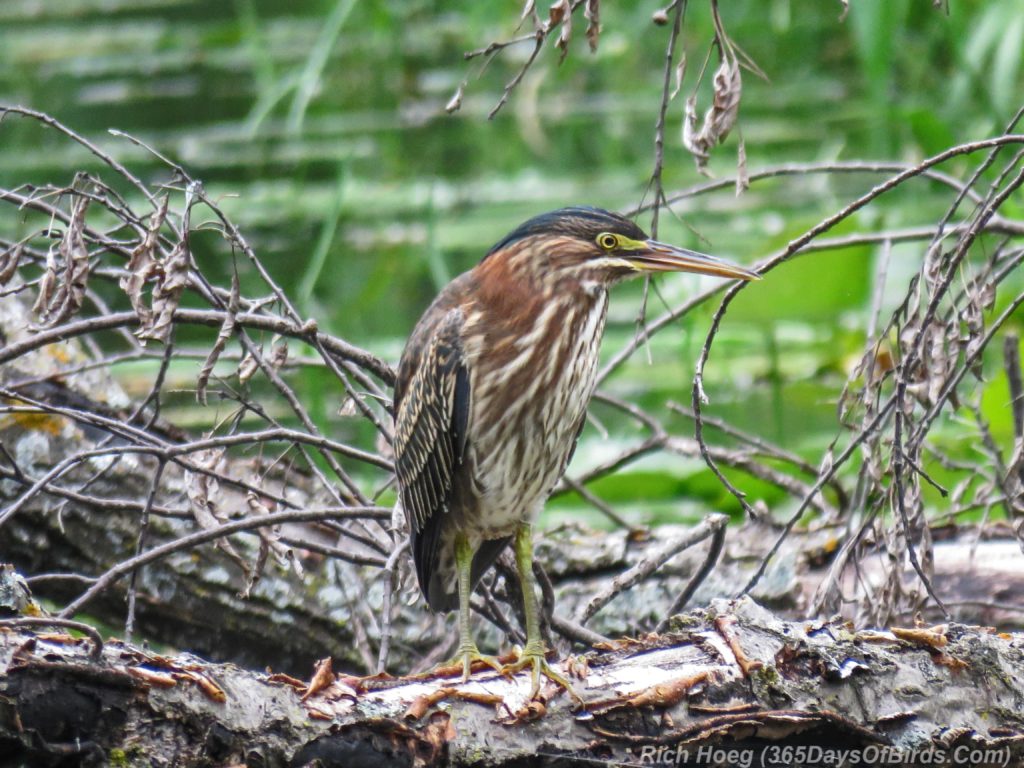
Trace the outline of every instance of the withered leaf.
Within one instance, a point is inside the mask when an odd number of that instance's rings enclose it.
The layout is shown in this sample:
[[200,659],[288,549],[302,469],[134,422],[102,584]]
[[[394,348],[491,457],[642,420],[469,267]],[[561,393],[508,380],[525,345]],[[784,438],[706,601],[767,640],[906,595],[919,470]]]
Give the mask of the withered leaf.
[[247,352],[241,361],[238,370],[239,383],[243,386],[248,383],[259,369],[259,363],[253,354]]
[[0,286],[6,285],[17,271],[23,251],[23,243],[17,243],[0,253]]
[[151,215],[146,233],[131,253],[127,267],[127,274],[119,280],[119,285],[128,297],[139,319],[140,328],[148,327],[152,322],[152,312],[146,302],[144,291],[145,285],[153,277],[159,265],[154,257],[159,243],[159,233],[167,214],[169,199],[166,195],[160,199],[157,210]]
[[737,166],[736,195],[738,196],[748,189],[750,185],[745,147],[745,143],[740,136],[737,152]]
[[166,344],[173,329],[173,313],[178,309],[183,292],[188,283],[188,277],[190,266],[190,254],[186,241],[183,239],[177,243],[164,261],[155,269],[156,283],[152,291],[152,322],[147,326],[140,327],[136,334],[141,341],[156,340]]
[[[193,460],[197,469],[202,471],[190,470],[186,472],[186,493],[193,518],[205,530],[216,530],[227,517],[222,510],[223,500],[219,482],[214,474],[223,466],[225,451],[221,449],[210,449],[194,453]],[[243,572],[248,582],[251,577],[251,568],[244,558],[239,554],[227,538],[219,538],[214,545],[226,554]]]
[[466,83],[462,82],[445,106],[445,111],[450,114],[457,111],[461,108]]
[[286,364],[288,357],[288,345],[286,340],[283,340],[273,345],[271,358],[269,362],[271,366],[274,370],[279,370]]
[[421,719],[432,707],[451,696],[455,689],[443,687],[431,692],[419,696],[412,702],[403,715],[403,719],[409,722],[413,722]]
[[223,703],[227,701],[227,696],[224,690],[204,673],[189,671],[175,673],[174,676],[180,679],[186,679],[196,684],[205,695],[210,699],[218,703]]
[[143,667],[134,666],[127,668],[127,672],[132,676],[156,687],[167,688],[173,687],[177,685],[177,681],[174,675],[164,672],[150,669]]
[[586,35],[591,52],[596,52],[598,48],[600,33],[600,0],[587,0],[584,11],[584,16],[587,21]]
[[237,325],[236,317],[234,312],[229,312],[224,319],[214,343],[204,362],[197,379],[196,390],[196,400],[203,405],[207,405],[207,389],[210,377],[216,364],[228,341],[233,335]]
[[948,644],[948,639],[945,633],[945,627],[941,626],[930,628],[908,628],[890,627],[890,630],[897,638],[918,644],[925,645],[935,649],[940,649],[944,647]]
[[[693,154],[699,171],[706,172],[707,160],[711,149],[724,141],[737,122],[742,91],[742,80],[740,63],[734,47],[725,30],[718,12],[717,2],[712,2],[712,11],[715,28],[715,45],[718,51],[719,63],[712,80],[713,93],[712,104],[705,112],[702,121],[698,123],[696,97],[696,87],[684,106],[684,116],[682,142],[685,148]],[[746,170],[741,169],[741,176]]]
[[40,320],[38,327],[43,328],[53,327],[75,314],[81,307],[84,299],[89,271],[89,255],[84,236],[85,214],[90,201],[85,197],[75,197],[66,230],[55,252],[52,247],[48,253],[46,268],[40,283],[39,293],[33,309],[38,315]]
[[317,662],[312,678],[301,697],[302,702],[307,700],[307,699],[331,685],[335,680],[335,676],[332,669],[332,661],[331,657],[326,657]]
[[569,0],[560,0],[551,6],[549,29],[551,29],[557,24],[561,23],[561,29],[558,37],[556,40],[556,45],[561,51],[560,61],[564,61],[568,51],[568,46],[571,40],[572,32],[572,12]]
[[232,273],[231,292],[226,315],[213,345],[205,360],[197,379],[196,397],[198,402],[203,405],[207,405],[206,391],[209,379],[217,362],[227,343],[234,333],[237,323],[236,318],[240,301],[240,283],[237,270]]
[[286,685],[299,690],[304,691],[307,687],[306,683],[285,673],[275,673],[270,675],[266,678],[268,682],[276,683]]
[[557,0],[549,7],[549,16],[546,27],[549,31],[564,20],[567,16],[571,16],[571,9],[569,0]]
[[694,686],[706,680],[709,675],[709,671],[702,671],[693,675],[679,678],[652,686],[631,696],[628,702],[630,706],[637,707],[649,706],[670,707],[682,700]]

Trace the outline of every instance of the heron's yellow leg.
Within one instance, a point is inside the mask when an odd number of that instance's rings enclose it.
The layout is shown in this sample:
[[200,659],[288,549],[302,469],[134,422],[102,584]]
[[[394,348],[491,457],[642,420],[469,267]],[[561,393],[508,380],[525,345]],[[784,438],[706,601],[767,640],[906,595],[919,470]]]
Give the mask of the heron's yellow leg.
[[494,657],[481,654],[473,639],[470,627],[470,598],[472,589],[471,576],[474,552],[467,537],[460,533],[455,538],[455,553],[458,584],[459,608],[459,629],[460,643],[453,662],[462,664],[462,677],[464,682],[469,679],[473,662],[482,662],[496,671],[502,671],[501,663]]
[[517,661],[505,666],[502,670],[503,674],[513,674],[529,667],[531,671],[532,679],[531,699],[539,694],[541,676],[546,677],[562,687],[576,700],[582,702],[581,698],[566,678],[554,670],[546,661],[546,649],[541,635],[539,610],[535,590],[535,581],[533,573],[533,556],[532,525],[523,522],[517,529],[514,542],[514,549],[521,589],[523,596],[526,625],[527,641]]

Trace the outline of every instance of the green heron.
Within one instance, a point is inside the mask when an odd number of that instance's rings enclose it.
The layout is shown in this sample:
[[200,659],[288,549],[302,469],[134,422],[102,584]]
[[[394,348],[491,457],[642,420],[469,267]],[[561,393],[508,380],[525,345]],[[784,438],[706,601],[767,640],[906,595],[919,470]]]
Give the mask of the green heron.
[[[572,691],[568,683],[546,663],[532,569],[532,523],[571,460],[594,386],[611,285],[643,273],[680,271],[751,280],[758,275],[732,263],[650,239],[635,223],[617,214],[591,207],[569,207],[531,218],[494,246],[479,264],[447,285],[419,320],[400,360],[394,398],[396,467],[401,500],[410,530],[410,542],[420,587],[430,607],[438,612],[459,609],[460,644],[457,653],[466,680],[476,660],[509,674],[531,667],[533,698],[538,694],[541,674]],[[504,667],[479,652],[470,632],[470,596],[479,580],[511,541],[523,595],[527,642],[517,662]]]

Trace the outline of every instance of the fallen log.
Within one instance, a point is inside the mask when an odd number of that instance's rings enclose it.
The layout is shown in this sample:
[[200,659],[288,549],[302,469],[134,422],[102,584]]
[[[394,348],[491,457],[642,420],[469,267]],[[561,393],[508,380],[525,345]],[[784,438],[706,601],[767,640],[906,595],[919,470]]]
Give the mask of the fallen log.
[[322,664],[312,682],[205,662],[189,654],[165,656],[119,642],[72,637],[59,627],[48,633],[7,620],[0,631],[0,753],[16,764],[100,764],[189,766],[556,765],[945,765],[1016,765],[1024,760],[1024,636],[958,624],[861,632],[842,622],[786,622],[747,598],[674,617],[666,634],[619,640],[558,664],[587,703],[582,708],[552,684],[545,685],[539,701],[527,701],[530,683],[525,673],[508,680],[492,672],[476,672],[468,682],[432,674],[401,678],[338,676]]

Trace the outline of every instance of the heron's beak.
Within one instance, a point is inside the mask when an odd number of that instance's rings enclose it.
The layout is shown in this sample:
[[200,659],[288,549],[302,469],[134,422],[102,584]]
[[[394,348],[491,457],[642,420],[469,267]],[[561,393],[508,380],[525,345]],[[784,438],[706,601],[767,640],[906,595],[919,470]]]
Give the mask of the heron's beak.
[[669,271],[688,272],[749,281],[761,279],[759,274],[731,262],[687,249],[651,240],[640,242],[641,247],[626,257],[640,272],[665,272]]

